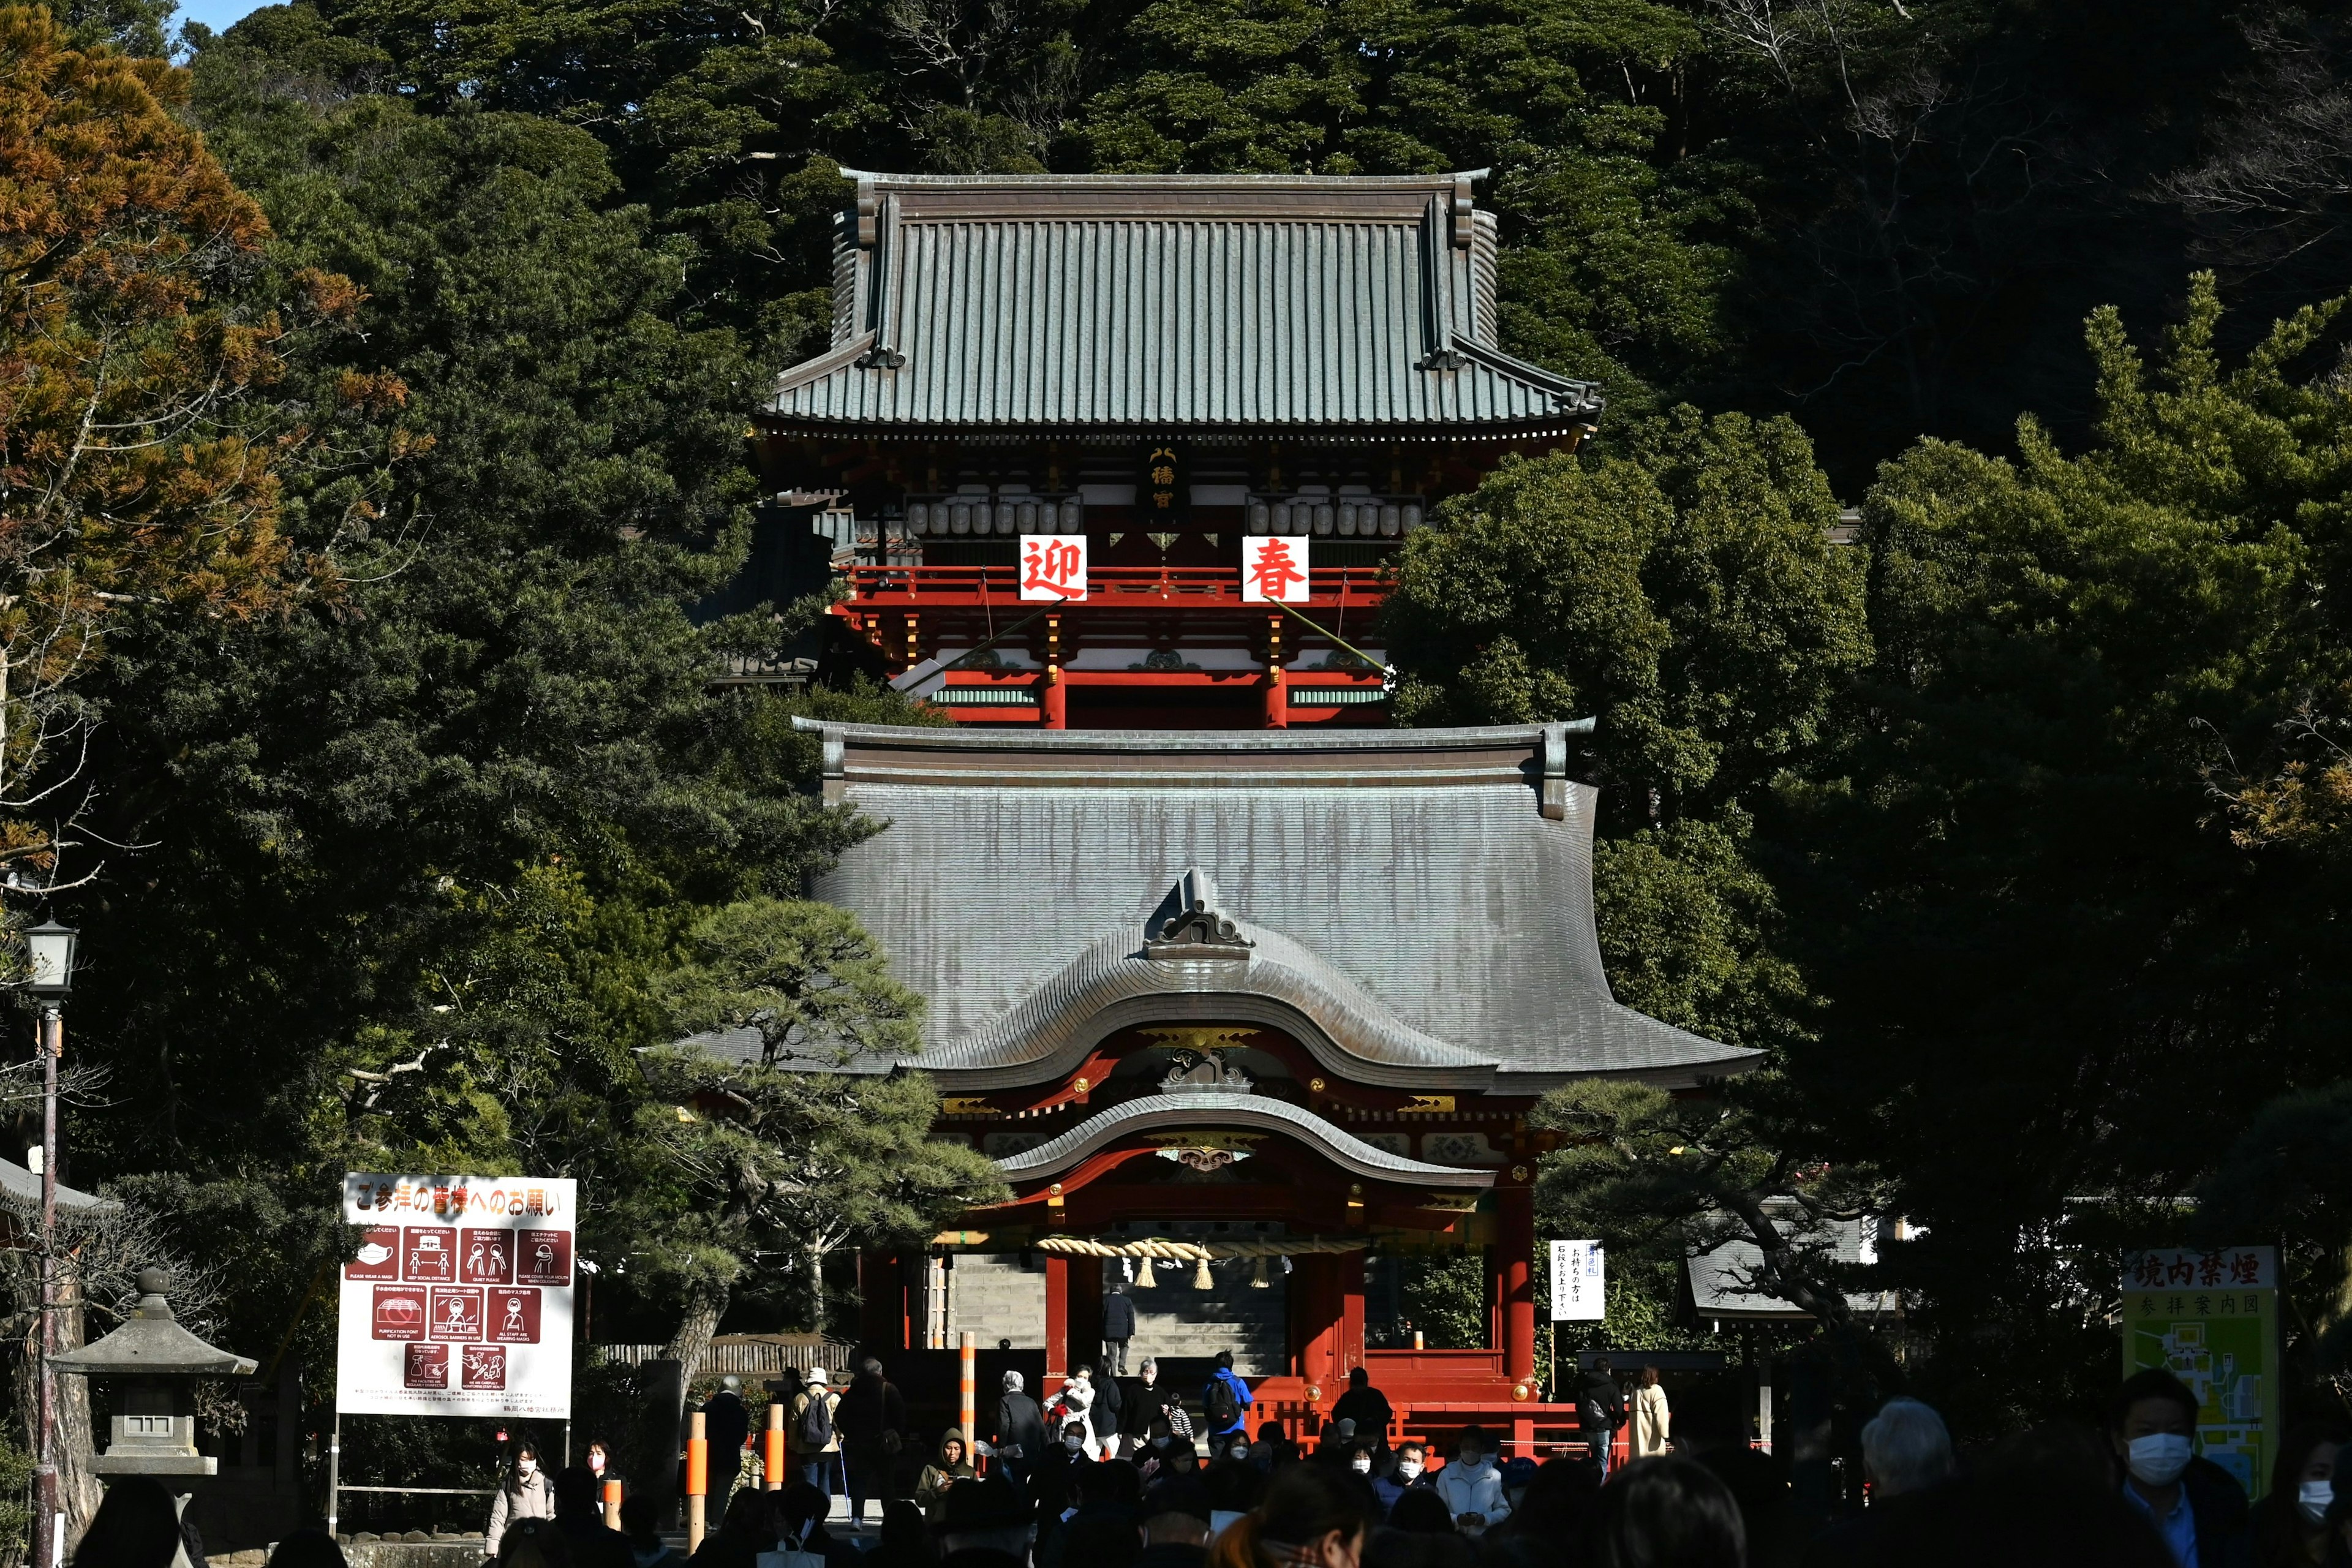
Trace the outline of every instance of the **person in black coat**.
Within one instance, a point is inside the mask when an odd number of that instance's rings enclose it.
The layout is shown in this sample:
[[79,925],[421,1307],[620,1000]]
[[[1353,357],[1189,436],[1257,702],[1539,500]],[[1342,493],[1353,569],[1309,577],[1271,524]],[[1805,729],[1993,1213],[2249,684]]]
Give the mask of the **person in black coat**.
[[596,1475],[585,1464],[569,1467],[559,1474],[554,1484],[554,1524],[568,1544],[574,1568],[635,1568],[634,1552],[627,1536],[604,1525]]
[[866,1499],[880,1501],[892,1494],[891,1475],[908,1423],[904,1396],[885,1376],[881,1363],[868,1356],[850,1382],[835,1412],[835,1424],[844,1458],[852,1528],[863,1525]]
[[1024,1485],[1047,1451],[1044,1415],[1036,1400],[1024,1392],[1023,1375],[1014,1370],[1004,1373],[992,1440],[998,1458]]
[[705,1435],[709,1447],[709,1497],[723,1500],[730,1495],[742,1461],[749,1425],[749,1414],[740,1395],[740,1379],[731,1375],[722,1377],[720,1389],[704,1403]]
[[1121,1426],[1124,1399],[1117,1379],[1105,1373],[1098,1375],[1092,1366],[1080,1365],[1076,1373],[1084,1379],[1095,1396],[1089,1414],[1089,1424],[1099,1446],[1099,1458],[1118,1458],[1122,1451],[1117,1441]]
[[1137,1318],[1134,1304],[1125,1294],[1123,1285],[1112,1284],[1103,1304],[1104,1363],[1107,1380],[1126,1375],[1128,1346],[1136,1331]]
[[1181,1425],[1170,1414],[1183,1415],[1180,1395],[1158,1381],[1158,1363],[1148,1356],[1139,1364],[1139,1376],[1122,1380],[1120,1431],[1129,1440],[1123,1447],[1124,1453],[1139,1456],[1152,1436],[1155,1422],[1164,1423],[1168,1433],[1191,1437],[1192,1430],[1188,1419]]
[[2226,1470],[2193,1452],[2200,1402],[2179,1380],[2161,1368],[2149,1368],[2126,1378],[2111,1402],[2108,1425],[2111,1441],[2126,1471],[2121,1488],[2126,1501],[2149,1519],[2178,1559],[2189,1560],[2184,1543],[2193,1551],[2198,1568],[2252,1568],[2253,1545],[2246,1492]]
[[1349,1370],[1348,1389],[1331,1407],[1330,1417],[1334,1424],[1343,1420],[1352,1420],[1354,1437],[1366,1445],[1373,1456],[1377,1469],[1389,1451],[1387,1431],[1395,1413],[1383,1394],[1370,1384],[1367,1368],[1360,1365]]

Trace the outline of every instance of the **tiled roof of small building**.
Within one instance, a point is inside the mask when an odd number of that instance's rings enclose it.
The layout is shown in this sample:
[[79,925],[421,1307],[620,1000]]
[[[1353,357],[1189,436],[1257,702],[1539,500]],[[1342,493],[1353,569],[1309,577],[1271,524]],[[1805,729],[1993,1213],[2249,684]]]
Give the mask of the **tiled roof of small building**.
[[1514,359],[1496,346],[1494,219],[1474,207],[1471,174],[1391,177],[1218,176],[913,176],[843,172],[858,182],[856,208],[844,215],[835,260],[832,349],[781,375],[766,416],[778,427],[1066,428],[1162,431],[1271,426],[1561,432],[1598,413],[1598,389]]

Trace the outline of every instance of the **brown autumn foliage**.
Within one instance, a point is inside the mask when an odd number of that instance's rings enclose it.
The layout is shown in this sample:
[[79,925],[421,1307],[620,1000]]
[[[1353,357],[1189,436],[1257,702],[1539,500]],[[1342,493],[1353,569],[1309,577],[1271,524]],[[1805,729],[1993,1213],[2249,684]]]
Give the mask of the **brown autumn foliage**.
[[286,310],[246,308],[232,285],[254,272],[270,231],[258,205],[234,185],[198,133],[173,115],[188,93],[187,74],[164,61],[72,47],[46,9],[0,7],[0,872],[10,888],[56,886],[59,854],[88,788],[79,760],[91,721],[72,683],[98,655],[109,623],[134,604],[235,618],[278,610],[304,583],[279,528],[279,465],[302,435],[254,436],[236,426],[240,402],[280,375],[289,314],[307,320],[348,317],[360,297],[347,279],[316,272],[295,275]]
[[[2336,738],[2347,728],[2340,720],[2333,722],[2315,705],[2306,705],[2289,726],[2289,739],[2307,754],[2291,759],[2273,778],[2220,791],[2233,809],[2232,841],[2244,849],[2285,844],[2305,847],[2339,847],[2352,838],[2352,748]],[[2352,700],[2352,686],[2336,692],[2339,714]]]

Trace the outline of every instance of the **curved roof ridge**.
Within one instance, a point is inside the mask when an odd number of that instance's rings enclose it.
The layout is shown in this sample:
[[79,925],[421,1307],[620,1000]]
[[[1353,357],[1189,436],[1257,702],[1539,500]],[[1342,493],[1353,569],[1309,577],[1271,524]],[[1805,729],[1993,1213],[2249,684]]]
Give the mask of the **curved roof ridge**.
[[1408,1025],[1366,989],[1288,935],[1244,920],[1235,922],[1255,946],[1245,958],[1169,958],[1147,956],[1145,923],[1134,921],[1105,932],[1007,1010],[925,1051],[919,1064],[929,1072],[1073,1067],[1089,1047],[1124,1022],[1116,1010],[1119,1003],[1175,994],[1258,998],[1281,1005],[1312,1026],[1299,1031],[1308,1049],[1333,1068],[1345,1067],[1375,1080],[1427,1085],[1431,1070],[1468,1070],[1483,1084],[1499,1064],[1496,1059],[1454,1046]]
[[1205,1125],[1253,1127],[1300,1135],[1351,1173],[1379,1180],[1420,1182],[1432,1186],[1457,1189],[1491,1187],[1496,1177],[1493,1171],[1444,1166],[1414,1160],[1366,1143],[1339,1127],[1286,1101],[1251,1093],[1223,1090],[1200,1090],[1141,1097],[1105,1109],[1042,1145],[996,1162],[999,1171],[1011,1179],[1033,1179],[1066,1171],[1118,1137],[1165,1128]]

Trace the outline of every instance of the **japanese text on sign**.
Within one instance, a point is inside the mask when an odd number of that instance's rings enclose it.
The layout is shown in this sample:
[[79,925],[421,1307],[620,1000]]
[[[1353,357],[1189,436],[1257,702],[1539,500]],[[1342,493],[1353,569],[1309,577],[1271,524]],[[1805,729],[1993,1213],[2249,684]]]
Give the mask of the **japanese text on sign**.
[[2280,1376],[2276,1251],[2269,1247],[2242,1247],[2207,1251],[2175,1249],[2127,1254],[2120,1269],[2120,1318],[2126,1373],[2159,1366],[2181,1380],[2198,1402],[2197,1436],[2202,1456],[2232,1474],[2252,1497],[2266,1489],[2280,1434]]
[[1079,602],[1087,598],[1087,541],[1085,535],[1031,534],[1022,538],[1020,597],[1025,601]]
[[1600,1321],[1605,1317],[1605,1268],[1602,1244],[1597,1240],[1556,1240],[1551,1243],[1550,1296],[1552,1319],[1557,1321]]
[[1243,541],[1243,597],[1245,602],[1304,603],[1309,596],[1308,540],[1277,536],[1244,536]]
[[1141,482],[1138,489],[1138,511],[1148,526],[1157,526],[1162,522],[1180,520],[1187,510],[1188,490],[1181,455],[1175,446],[1165,444],[1154,447],[1147,458]]
[[577,1184],[570,1179],[352,1174],[346,1177],[342,1218],[359,1229],[357,1247],[342,1268],[337,1387],[338,1407],[345,1412],[569,1418]]

